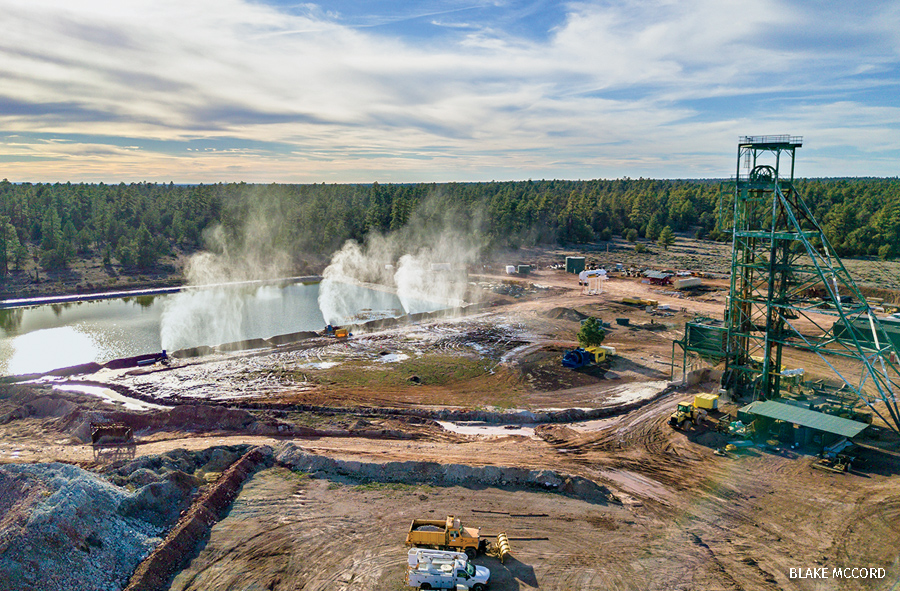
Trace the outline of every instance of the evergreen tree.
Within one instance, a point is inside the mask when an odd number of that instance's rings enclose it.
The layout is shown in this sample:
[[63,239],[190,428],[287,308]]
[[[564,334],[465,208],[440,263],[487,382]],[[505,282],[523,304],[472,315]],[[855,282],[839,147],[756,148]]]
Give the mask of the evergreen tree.
[[660,233],[658,240],[658,244],[666,251],[675,241],[675,237],[672,230],[669,226],[665,226]]
[[9,255],[6,234],[7,234],[6,229],[7,225],[3,218],[0,218],[0,277],[5,277],[8,272],[8,257]]
[[658,238],[661,230],[660,224],[657,216],[653,215],[648,223],[645,234],[645,238],[649,240],[654,241]]
[[577,334],[577,338],[581,347],[589,347],[601,345],[605,337],[605,331],[602,327],[600,319],[593,317],[589,317],[583,321],[580,329]]
[[149,231],[143,223],[137,233],[133,249],[136,265],[142,268],[146,268],[150,267],[156,263],[156,253],[155,246]]
[[41,248],[46,251],[55,250],[61,241],[61,226],[59,217],[55,207],[50,207],[45,212],[41,226]]

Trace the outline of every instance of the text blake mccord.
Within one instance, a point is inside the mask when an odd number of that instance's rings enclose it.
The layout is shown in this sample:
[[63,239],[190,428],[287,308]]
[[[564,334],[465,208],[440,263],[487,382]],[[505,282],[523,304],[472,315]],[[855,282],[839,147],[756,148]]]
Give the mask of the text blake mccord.
[[840,578],[847,579],[882,579],[886,576],[886,572],[884,568],[834,568],[830,569],[823,567],[819,568],[789,568],[789,579],[825,579],[829,578],[836,579]]

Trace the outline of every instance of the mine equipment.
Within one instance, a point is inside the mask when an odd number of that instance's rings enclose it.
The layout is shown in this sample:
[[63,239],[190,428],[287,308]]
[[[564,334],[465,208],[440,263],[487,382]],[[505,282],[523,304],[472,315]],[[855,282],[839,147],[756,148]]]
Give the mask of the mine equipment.
[[[732,251],[731,280],[725,315],[724,352],[718,344],[693,347],[694,342],[685,338],[685,348],[698,348],[705,356],[726,362],[721,385],[739,399],[768,400],[781,398],[787,389],[783,363],[785,350],[803,351],[817,357],[836,374],[856,401],[881,418],[894,431],[900,433],[900,409],[897,402],[900,379],[898,364],[898,344],[886,319],[878,317],[840,260],[816,219],[794,185],[795,151],[803,145],[801,136],[778,135],[774,136],[746,136],[739,138],[731,210]],[[728,225],[723,215],[720,226]]]
[[329,324],[325,328],[322,334],[325,336],[332,337],[340,339],[342,338],[346,338],[352,335],[347,328],[338,327]]
[[718,407],[718,395],[712,394],[699,394],[695,396],[693,401],[685,401],[678,404],[676,409],[669,418],[669,424],[675,428],[680,429],[684,428],[686,423],[697,424],[707,415],[709,410],[716,410]]
[[849,469],[852,459],[848,460],[847,458],[840,457],[838,458],[821,458],[815,461],[811,465],[811,467],[820,470],[837,473],[844,473]]
[[694,321],[685,323],[685,336],[680,340],[673,340],[672,349],[672,379],[675,379],[675,346],[679,346],[683,352],[682,371],[685,375],[693,366],[696,360],[702,360],[717,363],[724,359],[726,354],[727,328],[721,321],[705,317],[698,317]]
[[479,528],[473,528],[463,527],[459,518],[450,515],[444,520],[420,519],[413,519],[406,540],[406,545],[443,550],[461,550],[471,558],[476,557],[479,552],[483,553],[487,546],[487,540],[481,537]]
[[850,441],[845,438],[833,444],[824,448],[820,459],[812,463],[813,468],[831,472],[842,473],[848,471],[856,458],[852,453],[855,447]]
[[466,554],[457,552],[444,552],[433,550],[412,549],[408,553],[406,580],[407,585],[413,587],[424,590],[429,589],[457,589],[460,585],[464,588],[473,591],[483,591],[487,588],[490,577],[490,570],[483,566],[477,566],[468,561]]
[[627,305],[634,306],[641,306],[646,307],[648,306],[654,308],[658,307],[658,300],[644,298],[630,297],[631,296],[621,299],[622,303]]
[[168,365],[169,361],[169,357],[166,350],[162,350],[161,353],[144,356],[140,356],[135,360],[136,365],[140,367],[152,365],[158,363],[162,363]]
[[90,424],[91,430],[91,441],[93,450],[94,458],[97,459],[108,450],[116,456],[126,454],[133,456],[135,452],[136,444],[131,427],[123,423],[92,423]]
[[563,357],[562,361],[562,365],[568,368],[575,369],[606,361],[608,352],[607,349],[601,346],[594,346],[596,347],[578,348],[566,352]]
[[676,409],[669,418],[669,424],[676,429],[683,429],[687,423],[693,424],[699,421],[701,412],[705,414],[704,410],[696,408],[689,400],[678,404]]
[[511,553],[511,549],[508,535],[504,532],[500,532],[497,536],[496,552],[502,564],[506,556]]
[[408,560],[411,562],[414,557],[418,560],[422,560],[426,558],[433,560],[437,560],[442,559],[450,561],[459,559],[460,560],[467,561],[469,557],[464,552],[460,552],[445,550],[440,550],[425,548],[419,548],[415,547],[408,550]]

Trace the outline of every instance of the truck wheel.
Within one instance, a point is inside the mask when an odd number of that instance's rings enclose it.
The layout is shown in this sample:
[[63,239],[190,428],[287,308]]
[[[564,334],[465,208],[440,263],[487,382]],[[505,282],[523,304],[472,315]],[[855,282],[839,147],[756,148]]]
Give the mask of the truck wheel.
[[483,584],[479,583],[477,584],[476,584],[472,587],[472,591],[483,591],[485,590],[485,586]]
[[465,549],[465,553],[469,559],[473,559],[477,557],[477,552],[476,548],[472,547],[468,547],[466,548]]
[[423,583],[420,587],[420,590],[431,590],[431,585],[427,583]]

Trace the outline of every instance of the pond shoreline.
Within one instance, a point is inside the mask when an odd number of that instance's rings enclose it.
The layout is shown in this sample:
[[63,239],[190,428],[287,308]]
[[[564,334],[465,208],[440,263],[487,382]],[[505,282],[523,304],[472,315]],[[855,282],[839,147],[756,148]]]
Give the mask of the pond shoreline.
[[185,285],[102,292],[30,297],[0,300],[0,309],[7,309],[52,304],[59,304],[98,300],[160,295],[176,293],[192,289],[206,289],[218,287],[232,287],[254,285],[267,285],[285,283],[301,283],[308,284],[321,282],[322,277],[317,275],[290,277],[274,279],[245,281],[202,285]]

